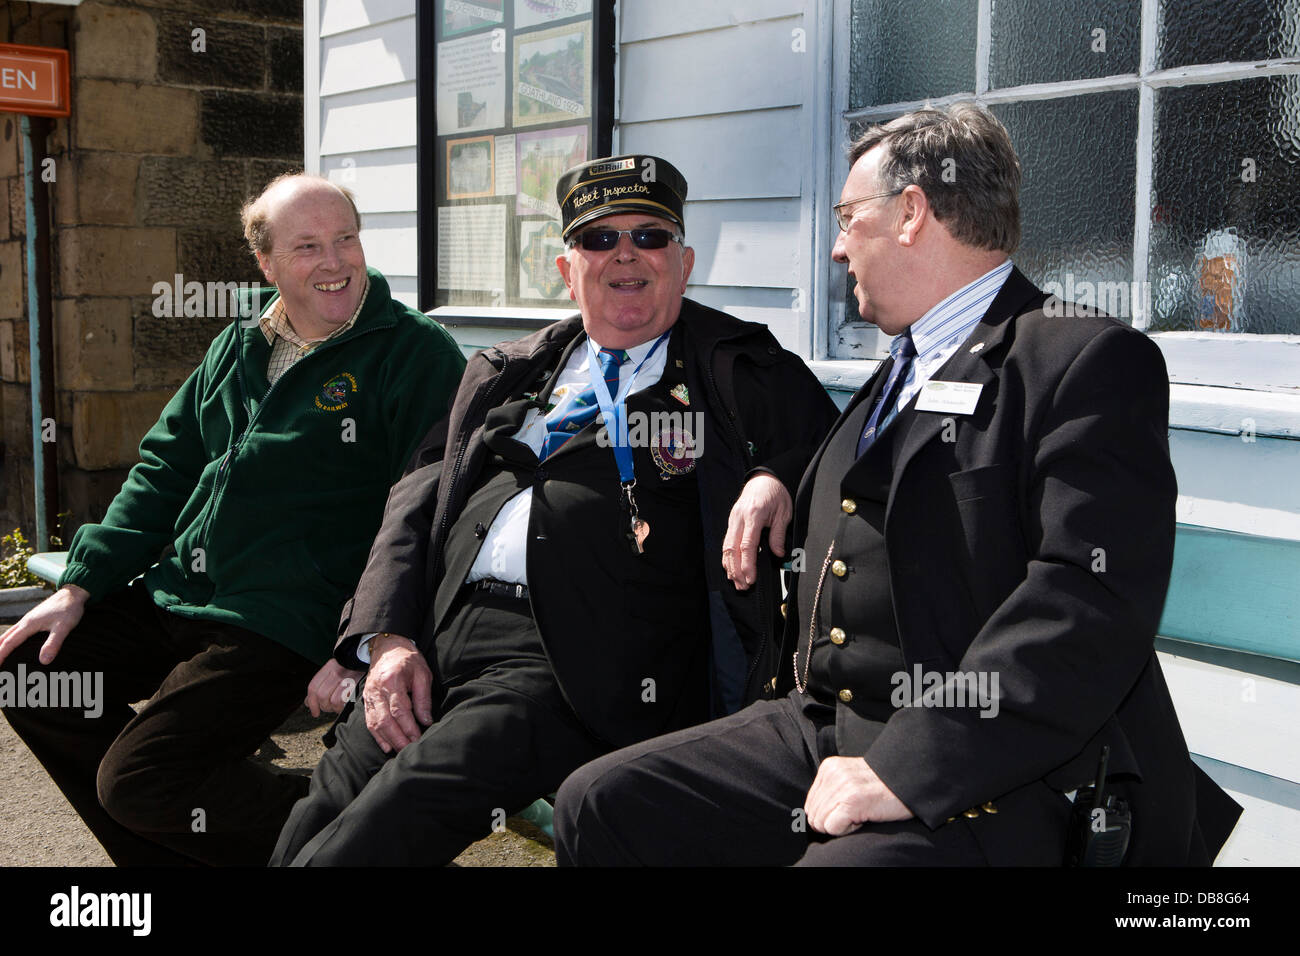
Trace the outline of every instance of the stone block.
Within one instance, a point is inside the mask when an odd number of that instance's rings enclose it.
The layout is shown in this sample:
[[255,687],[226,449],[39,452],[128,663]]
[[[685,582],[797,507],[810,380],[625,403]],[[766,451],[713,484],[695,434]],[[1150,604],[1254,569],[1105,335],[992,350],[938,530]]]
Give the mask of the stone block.
[[17,240],[26,236],[26,218],[25,191],[23,178],[21,174],[7,180],[9,200],[9,206],[11,210],[10,227],[10,235]]
[[0,178],[22,175],[23,167],[21,155],[21,130],[19,118],[14,114],[0,114]]
[[218,156],[281,157],[299,162],[303,152],[303,102],[301,96],[260,94],[222,91],[203,91],[199,134]]
[[92,3],[79,6],[75,13],[72,65],[77,76],[152,81],[156,74],[157,26],[151,11]]
[[140,300],[134,310],[134,340],[135,383],[137,387],[161,387],[178,385],[201,363],[213,339],[234,319],[218,317],[155,316],[147,304]]
[[29,351],[30,333],[27,321],[23,319],[3,323],[9,330],[0,332],[0,365],[4,368],[3,380],[10,382],[24,384],[30,383],[30,355]]
[[269,66],[270,70],[270,89],[277,92],[302,94],[304,75],[303,44],[303,31],[299,29],[285,29],[269,28],[267,32]]
[[[159,78],[168,84],[256,90],[264,88],[266,73],[266,31],[261,25],[217,18],[209,14],[166,14],[160,16],[159,46]],[[201,35],[195,36],[195,30],[203,30]]]
[[239,232],[239,211],[245,195],[245,170],[239,160],[202,161],[185,158],[151,157],[140,161],[140,182],[143,222],[149,225],[194,225],[202,223],[217,225],[228,231]]
[[0,321],[0,381],[9,382],[17,382],[16,361],[13,333],[13,323],[8,320]]
[[0,390],[3,394],[3,439],[7,465],[16,459],[31,462],[31,418],[30,395],[28,387],[23,384],[5,382],[0,385]]
[[271,180],[282,174],[303,172],[302,162],[285,159],[252,159],[247,161],[247,175],[245,196],[250,197],[259,194]]
[[24,244],[19,241],[0,242],[0,318],[23,318],[25,297],[24,262],[25,253]]
[[91,470],[114,468],[129,468],[138,461],[138,450],[140,441],[157,420],[160,412],[172,395],[170,389],[130,392],[85,393],[74,396],[72,428],[73,458],[76,467]]
[[56,359],[56,380],[61,389],[88,390],[131,390],[135,387],[132,345],[132,320],[130,300],[125,298],[56,299],[54,310]]
[[150,293],[155,281],[170,281],[176,270],[176,239],[174,230],[159,228],[123,228],[85,226],[60,230],[58,240],[59,291],[65,296],[92,295],[142,295]]
[[188,155],[196,146],[198,95],[195,91],[86,78],[77,80],[73,94],[77,144],[79,149],[101,149],[119,152],[164,155]]
[[230,17],[234,19],[253,20],[259,23],[275,23],[301,26],[303,18],[303,5],[301,0],[134,0],[137,6],[198,13],[210,17]]
[[262,283],[264,279],[251,252],[237,227],[216,229],[204,229],[200,228],[179,230],[178,269],[185,277],[186,281],[247,282]]
[[56,180],[46,186],[49,192],[53,222],[56,227],[80,224],[81,218],[79,209],[76,162],[65,153],[54,157]]
[[81,151],[73,173],[75,178],[80,212],[79,225],[130,225],[136,222],[136,195],[137,179],[141,162],[137,157],[108,152]]

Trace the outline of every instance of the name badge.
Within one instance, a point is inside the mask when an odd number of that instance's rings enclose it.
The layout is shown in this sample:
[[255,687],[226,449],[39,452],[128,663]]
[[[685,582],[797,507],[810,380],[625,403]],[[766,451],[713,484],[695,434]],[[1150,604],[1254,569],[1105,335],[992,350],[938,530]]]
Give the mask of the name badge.
[[924,385],[917,399],[916,411],[950,413],[966,415],[972,414],[976,408],[983,385],[975,383],[947,382],[931,380]]

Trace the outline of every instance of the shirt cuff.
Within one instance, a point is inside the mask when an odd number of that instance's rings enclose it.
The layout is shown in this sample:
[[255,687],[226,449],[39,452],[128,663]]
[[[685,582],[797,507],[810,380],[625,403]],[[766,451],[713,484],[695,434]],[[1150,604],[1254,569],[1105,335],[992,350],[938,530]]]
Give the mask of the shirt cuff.
[[370,654],[369,642],[382,632],[371,632],[361,636],[359,643],[355,651],[355,656],[364,664],[369,665],[371,661]]

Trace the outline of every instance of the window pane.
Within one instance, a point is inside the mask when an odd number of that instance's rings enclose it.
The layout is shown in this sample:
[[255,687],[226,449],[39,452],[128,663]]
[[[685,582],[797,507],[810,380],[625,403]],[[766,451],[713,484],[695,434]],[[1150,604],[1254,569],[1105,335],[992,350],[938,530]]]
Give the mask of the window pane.
[[1038,0],[999,0],[993,5],[991,25],[990,86],[995,88],[1034,83],[1100,77],[1138,72],[1140,41],[1140,3],[1135,0],[1077,0],[1073,2],[1045,4]]
[[1094,305],[1116,316],[1131,320],[1129,292],[1132,274],[1138,93],[1134,89],[1081,96],[998,105],[992,109],[1008,129],[1022,166],[1022,243],[1012,257],[1020,269],[1041,287],[1060,282],[1059,295],[1083,305]]
[[895,0],[852,0],[849,108],[910,101],[965,91],[974,92],[976,27],[978,3],[974,0],[910,0],[905,4]]
[[1158,66],[1163,69],[1198,64],[1291,57],[1300,56],[1300,12],[1294,0],[1196,0],[1162,0],[1157,45]]
[[1220,84],[1160,89],[1155,98],[1155,146],[1153,156],[1153,202],[1149,268],[1154,314],[1153,329],[1300,333],[1300,113],[1300,76],[1291,75]]

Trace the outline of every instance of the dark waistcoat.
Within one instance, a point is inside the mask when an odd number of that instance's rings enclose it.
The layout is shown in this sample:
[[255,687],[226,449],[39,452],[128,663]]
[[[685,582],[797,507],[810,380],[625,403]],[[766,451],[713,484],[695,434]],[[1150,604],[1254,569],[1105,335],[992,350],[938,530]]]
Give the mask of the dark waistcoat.
[[[890,587],[884,535],[884,519],[896,456],[915,415],[910,408],[903,409],[860,458],[856,457],[857,443],[873,405],[864,401],[849,415],[828,444],[816,473],[805,545],[807,566],[798,579],[799,619],[803,625],[798,639],[800,679],[807,660],[809,627],[819,580],[822,589],[817,603],[811,665],[808,670],[808,693],[817,701],[833,707],[840,702],[866,721],[844,722],[837,735],[842,755],[863,754],[892,712],[891,697],[894,675],[905,670]],[[842,480],[851,468],[859,474],[858,490],[850,495],[842,488]]]

